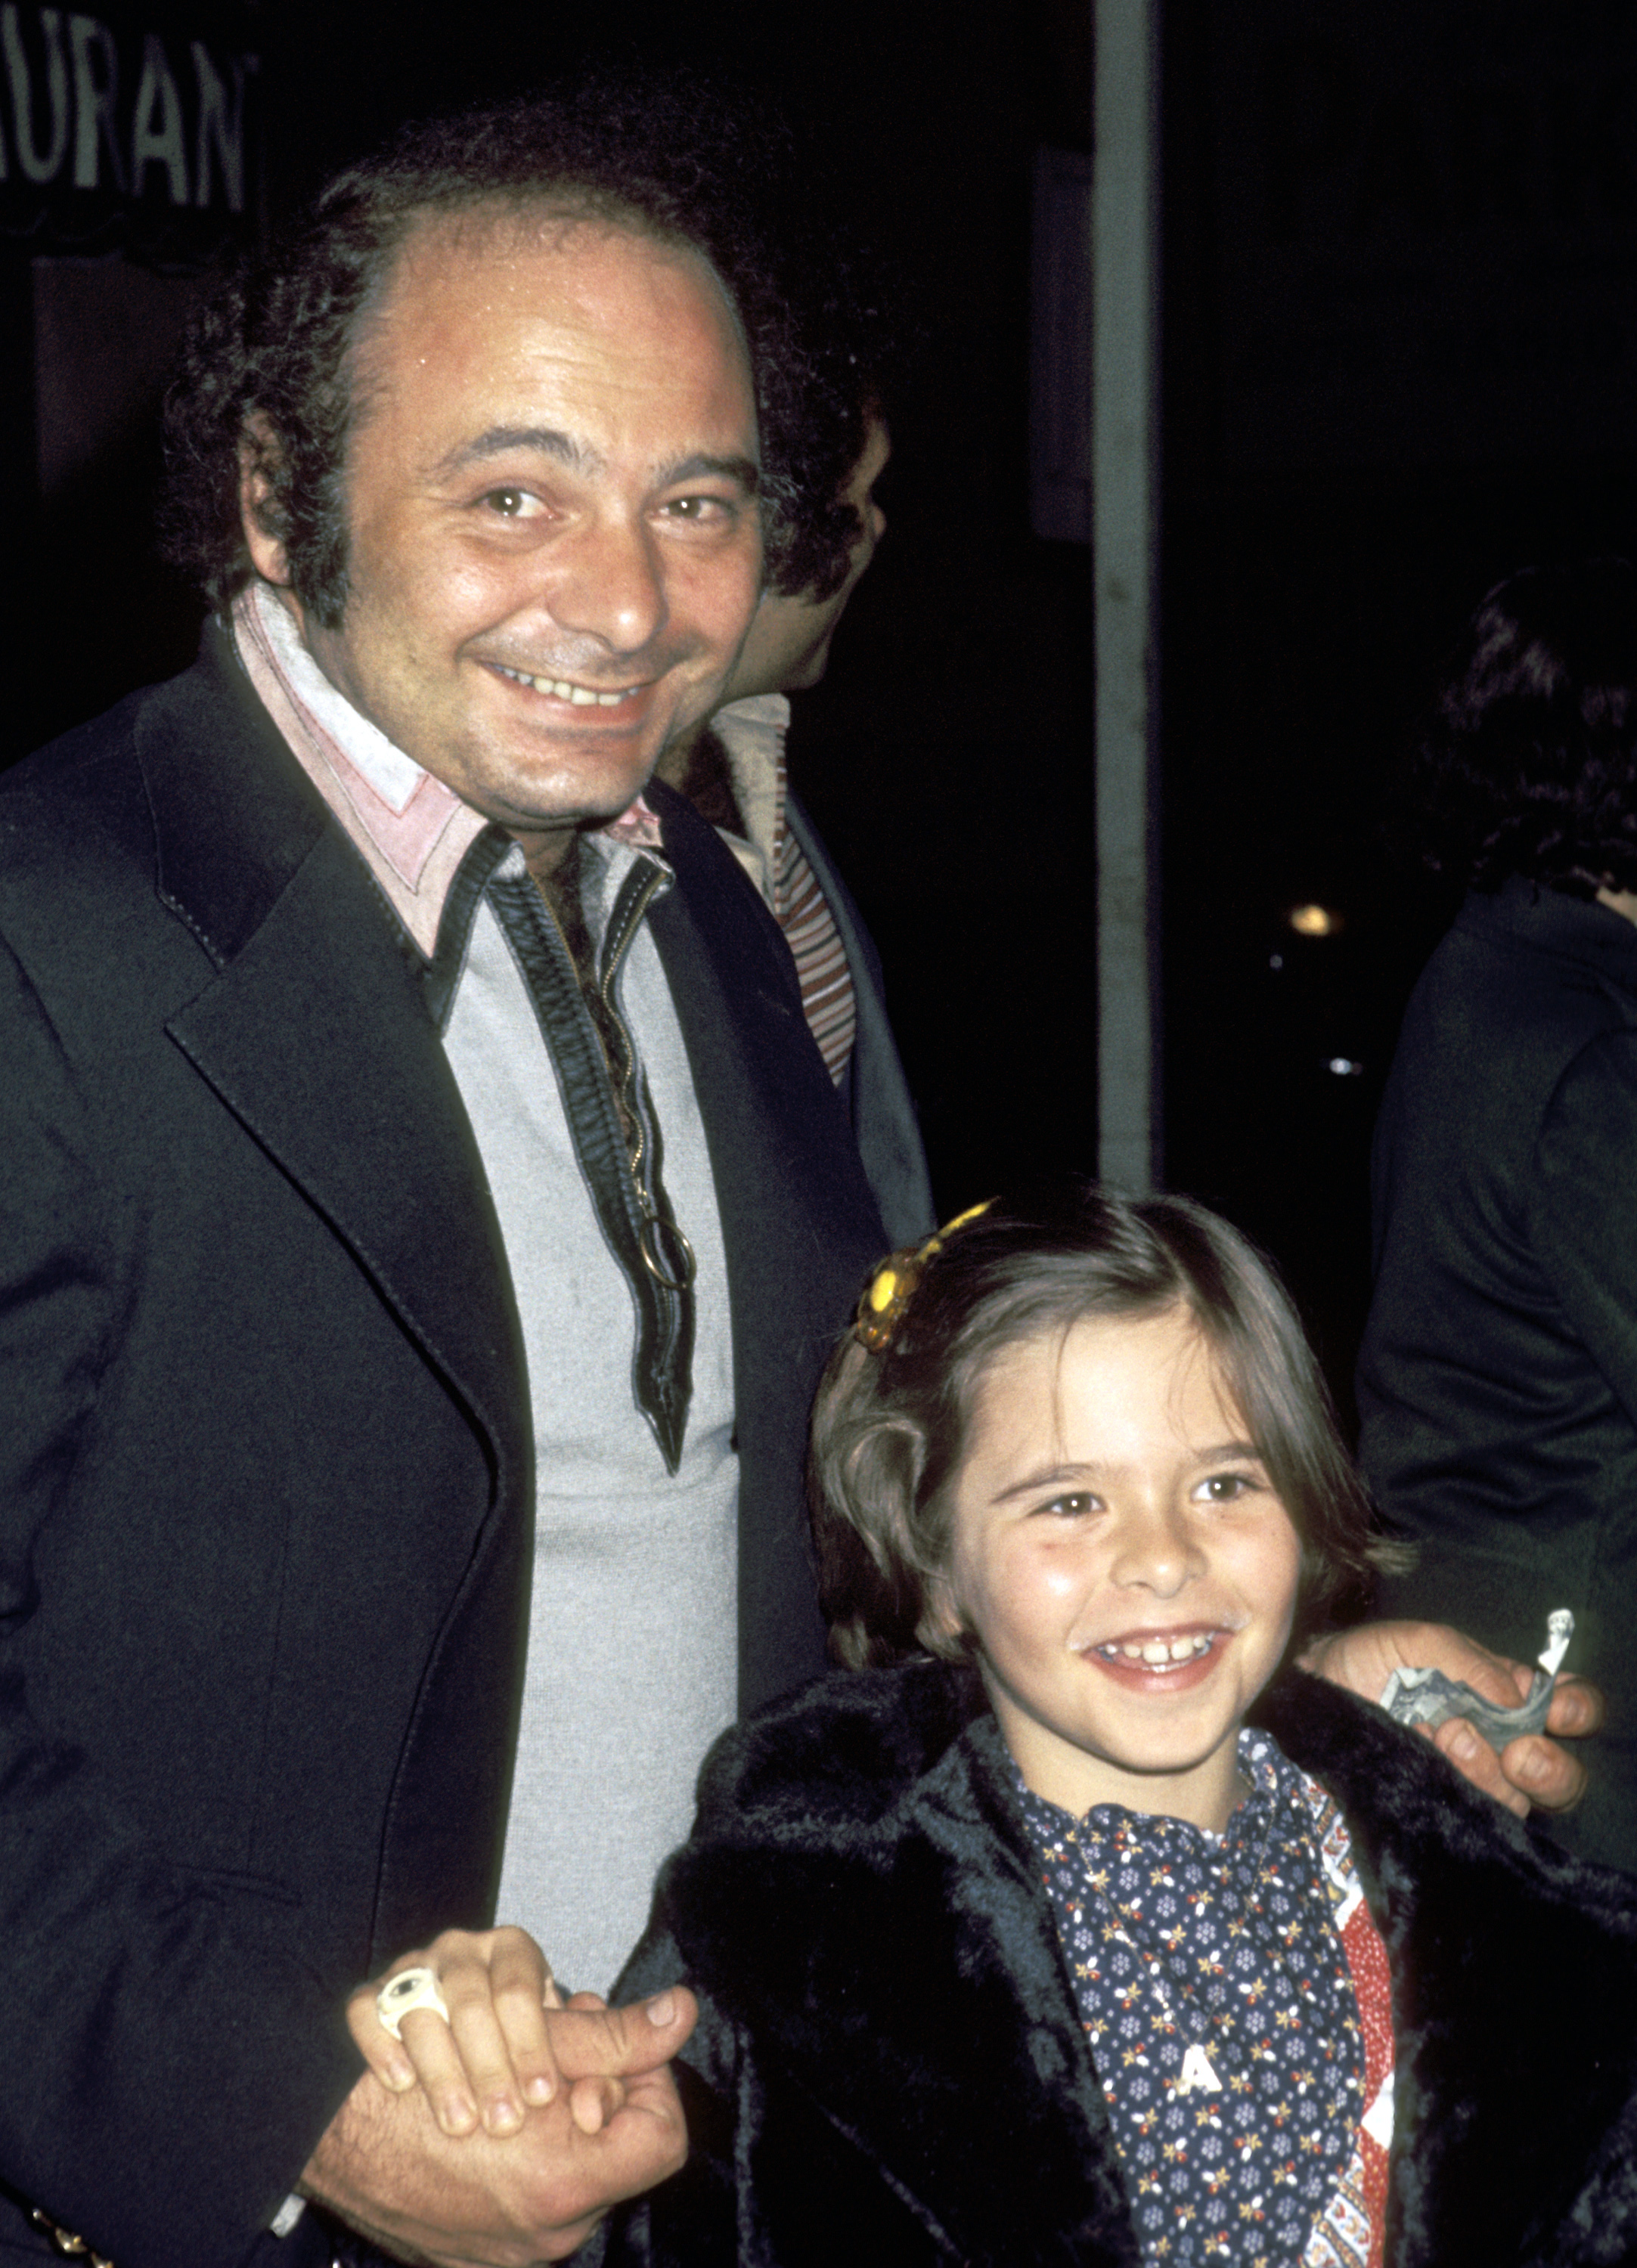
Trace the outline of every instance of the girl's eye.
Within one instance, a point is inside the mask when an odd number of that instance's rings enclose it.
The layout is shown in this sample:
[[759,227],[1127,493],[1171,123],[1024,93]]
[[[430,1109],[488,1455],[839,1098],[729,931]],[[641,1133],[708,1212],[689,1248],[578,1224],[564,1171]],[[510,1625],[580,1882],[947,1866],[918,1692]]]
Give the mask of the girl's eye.
[[1070,1520],[1086,1517],[1099,1508],[1099,1500],[1089,1492],[1078,1492],[1058,1497],[1038,1508],[1044,1513]]
[[1212,1475],[1200,1484],[1195,1494],[1207,1503],[1229,1504],[1236,1502],[1257,1489],[1260,1484],[1250,1474],[1231,1472]]

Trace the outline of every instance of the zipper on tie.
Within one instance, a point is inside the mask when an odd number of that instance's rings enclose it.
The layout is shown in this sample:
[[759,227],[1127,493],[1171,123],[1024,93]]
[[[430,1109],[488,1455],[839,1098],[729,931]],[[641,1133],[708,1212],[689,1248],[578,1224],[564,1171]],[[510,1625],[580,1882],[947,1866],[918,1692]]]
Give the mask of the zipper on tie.
[[661,881],[660,871],[646,861],[647,872],[634,871],[620,892],[608,925],[598,989],[608,1026],[618,1041],[621,1061],[609,1066],[623,1128],[628,1130],[628,1163],[640,1214],[638,1248],[645,1268],[666,1289],[682,1292],[693,1283],[697,1268],[692,1247],[680,1226],[660,1211],[653,1202],[648,1178],[648,1145],[635,1079],[637,1061],[634,1044],[615,998],[615,986],[630,944]]

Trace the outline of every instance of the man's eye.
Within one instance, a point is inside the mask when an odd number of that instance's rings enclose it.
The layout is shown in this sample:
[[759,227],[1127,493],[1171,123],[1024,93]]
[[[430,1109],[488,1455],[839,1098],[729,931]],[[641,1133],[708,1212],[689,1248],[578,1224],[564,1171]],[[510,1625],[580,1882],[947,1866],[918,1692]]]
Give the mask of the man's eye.
[[733,509],[724,499],[707,496],[689,496],[669,500],[663,508],[667,517],[689,522],[703,523],[728,516]]
[[517,488],[500,488],[486,493],[482,500],[490,509],[503,517],[518,518],[524,516],[535,501],[527,492]]

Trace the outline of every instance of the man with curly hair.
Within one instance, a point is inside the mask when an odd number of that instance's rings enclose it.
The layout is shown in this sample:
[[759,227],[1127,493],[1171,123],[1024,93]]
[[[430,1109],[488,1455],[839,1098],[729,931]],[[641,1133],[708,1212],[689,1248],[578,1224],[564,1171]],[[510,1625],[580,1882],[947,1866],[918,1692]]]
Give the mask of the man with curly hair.
[[1469,882],[1464,909],[1421,976],[1405,1017],[1377,1131],[1374,1172],[1376,1285],[1359,1370],[1362,1465],[1392,1526],[1421,1546],[1416,1572],[1381,1586],[1390,1611],[1447,1617],[1499,1650],[1527,1657],[1552,1608],[1575,1614],[1574,1666],[1609,1693],[1610,1727],[1593,1749],[1588,1800],[1559,1830],[1582,1854],[1637,1871],[1637,1683],[1627,1628],[1637,1589],[1637,575],[1624,561],[1602,560],[1519,573],[1488,593],[1453,659],[1418,752],[1423,839],[1431,864]]
[[[691,2017],[685,1993],[644,2011],[543,2010],[538,1940],[571,1986],[605,1990],[641,1926],[656,1863],[685,1829],[698,1757],[734,1714],[822,1665],[800,1490],[807,1404],[833,1329],[885,1240],[838,1092],[809,1033],[790,954],[714,831],[650,777],[666,744],[719,705],[767,576],[841,580],[859,523],[835,492],[862,431],[858,401],[788,309],[752,136],[696,99],[611,87],[417,129],[331,185],[300,232],[240,276],[201,322],[172,410],[173,534],[214,603],[199,664],[19,766],[0,790],[4,1197],[0,1201],[0,1973],[25,2056],[0,2096],[0,2250],[84,2243],[123,2268],[206,2268],[373,2256],[518,2264],[566,2255],[608,2204],[679,2162],[682,2124],[667,2066]],[[346,2022],[376,2024],[375,1990],[409,1948],[493,1918],[496,1973],[539,2019],[531,2067],[397,2095],[362,2071]],[[394,2019],[439,2032],[436,1997]],[[441,1976],[442,2004],[463,2024],[460,1976]]]

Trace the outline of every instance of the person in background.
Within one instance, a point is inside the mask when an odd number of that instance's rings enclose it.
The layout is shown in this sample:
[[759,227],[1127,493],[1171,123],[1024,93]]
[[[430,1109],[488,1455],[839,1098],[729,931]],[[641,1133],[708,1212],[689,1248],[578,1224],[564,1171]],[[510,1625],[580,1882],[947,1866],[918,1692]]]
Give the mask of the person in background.
[[896,1246],[918,1241],[933,1226],[932,1189],[914,1106],[889,1019],[879,958],[865,924],[815,826],[786,778],[785,747],[792,694],[816,685],[825,673],[832,635],[884,532],[885,517],[873,493],[890,453],[886,424],[878,411],[866,410],[863,446],[837,495],[857,526],[849,555],[807,589],[785,589],[777,575],[765,590],[727,688],[727,699],[709,720],[673,742],[660,760],[658,776],[683,793],[721,832],[784,933],[796,964],[807,1019],[830,1073],[845,1096],[861,1157],[889,1240]]
[[1419,742],[1416,771],[1423,843],[1432,864],[1470,885],[1460,915],[1423,973],[1407,1010],[1378,1125],[1374,1158],[1375,1291],[1357,1373],[1362,1469],[1393,1532],[1419,1546],[1416,1568],[1380,1585],[1382,1609],[1451,1621],[1495,1649],[1523,1658],[1537,1649],[1550,1609],[1569,1607],[1577,1620],[1570,1664],[1605,1689],[1610,1719],[1590,1750],[1586,1803],[1553,1827],[1577,1852],[1637,1871],[1637,1666],[1628,1622],[1637,1605],[1637,571],[1622,560],[1524,570],[1488,593],[1455,652]]

